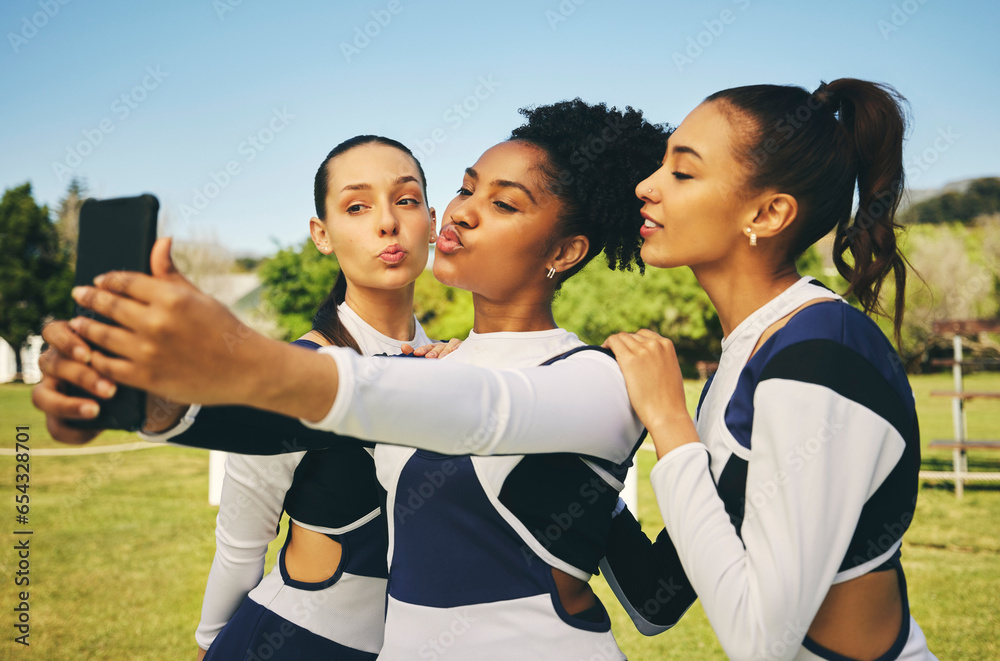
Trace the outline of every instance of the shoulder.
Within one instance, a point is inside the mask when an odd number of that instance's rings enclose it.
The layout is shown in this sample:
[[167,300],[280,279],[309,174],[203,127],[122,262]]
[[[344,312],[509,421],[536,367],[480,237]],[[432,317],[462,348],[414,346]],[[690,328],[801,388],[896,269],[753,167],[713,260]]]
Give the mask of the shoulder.
[[812,305],[801,310],[778,332],[768,341],[747,365],[745,375],[760,385],[774,379],[820,386],[832,394],[857,402],[904,426],[911,416],[914,406],[912,392],[900,359],[889,341],[875,323],[862,312],[840,300]]
[[613,361],[615,361],[614,353],[609,349],[594,345],[578,345],[545,361],[542,365],[549,365],[572,357],[583,358],[593,358],[600,355],[608,357]]

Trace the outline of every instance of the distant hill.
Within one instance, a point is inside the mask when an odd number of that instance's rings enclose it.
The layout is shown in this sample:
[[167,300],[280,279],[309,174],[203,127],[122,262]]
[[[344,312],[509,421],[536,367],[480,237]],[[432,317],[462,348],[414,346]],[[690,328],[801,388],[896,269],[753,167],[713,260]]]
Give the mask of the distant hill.
[[939,189],[909,189],[901,202],[899,217],[903,223],[914,224],[918,223],[969,222],[982,215],[1000,212],[1000,178],[994,177],[968,179],[950,183]]

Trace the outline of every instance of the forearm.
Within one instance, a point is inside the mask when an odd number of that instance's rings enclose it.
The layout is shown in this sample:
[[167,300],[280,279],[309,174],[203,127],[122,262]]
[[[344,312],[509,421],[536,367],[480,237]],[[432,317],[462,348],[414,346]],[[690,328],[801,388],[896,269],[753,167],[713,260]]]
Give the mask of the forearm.
[[206,587],[196,639],[200,647],[207,648],[235,613],[248,593],[257,586],[262,578],[268,544],[274,539],[283,508],[284,499],[303,454],[274,457],[255,457],[233,454],[228,456],[216,527],[216,551]]
[[613,591],[641,633],[648,636],[659,634],[673,626],[688,609],[697,597],[684,571],[675,547],[665,529],[659,534],[655,543],[651,543],[630,511],[626,507],[613,521],[605,558],[601,563],[601,570]]
[[159,434],[143,433],[140,437],[151,442],[169,443],[191,447],[252,455],[274,455],[326,448],[346,438],[332,433],[307,427],[299,420],[271,412],[243,406],[193,406],[187,413],[182,421],[167,432]]
[[664,411],[663,415],[650,425],[647,429],[650,438],[654,443],[658,460],[669,452],[683,445],[691,443],[701,443],[692,419],[684,408],[675,408]]
[[520,369],[490,369],[457,363],[360,357],[350,350],[328,348],[321,350],[335,357],[342,391],[328,414],[315,426],[371,441],[400,444],[447,454],[527,454],[569,452],[621,462],[630,456],[643,429],[631,409],[621,373],[614,361],[603,355],[573,357],[553,365]]
[[244,378],[234,385],[235,399],[230,403],[241,404],[308,421],[319,421],[325,416],[333,404],[337,394],[339,380],[336,362],[329,357],[311,350],[254,335],[251,343],[241,349],[239,358],[246,366],[241,370]]

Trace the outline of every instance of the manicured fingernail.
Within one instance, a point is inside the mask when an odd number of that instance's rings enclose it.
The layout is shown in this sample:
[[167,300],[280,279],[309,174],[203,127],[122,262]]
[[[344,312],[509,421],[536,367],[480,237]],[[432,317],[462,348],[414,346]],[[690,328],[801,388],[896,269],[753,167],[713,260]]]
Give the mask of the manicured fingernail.
[[[82,324],[82,320],[78,317],[77,317],[69,321],[70,328],[78,332],[80,331]],[[89,362],[89,351],[87,360],[83,360],[83,362]],[[78,350],[86,351],[85,349],[79,348]]]
[[99,413],[100,409],[98,404],[94,402],[88,402],[81,405],[80,410],[81,415],[87,418],[95,418]]
[[93,281],[96,287],[97,286],[101,286],[105,279],[105,275],[102,274],[95,277]]
[[116,386],[111,382],[102,379],[97,382],[96,389],[99,395],[106,398],[110,398],[115,394]]
[[74,300],[78,300],[83,296],[84,288],[80,286],[76,286],[71,291],[71,295]]
[[[74,359],[85,364],[89,364],[91,359],[91,353],[87,348],[77,346],[73,351],[73,355]],[[69,326],[73,327],[72,321]]]

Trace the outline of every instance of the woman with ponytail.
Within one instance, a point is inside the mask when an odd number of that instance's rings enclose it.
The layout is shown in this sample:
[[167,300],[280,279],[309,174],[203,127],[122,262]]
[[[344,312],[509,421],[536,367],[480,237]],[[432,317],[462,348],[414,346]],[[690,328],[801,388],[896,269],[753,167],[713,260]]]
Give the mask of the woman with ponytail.
[[[610,548],[605,566],[640,629],[649,635],[669,627],[681,614],[670,608],[649,608],[649,595],[667,575],[691,583],[727,655],[734,659],[933,659],[922,633],[910,614],[899,546],[914,513],[920,455],[918,424],[912,392],[893,347],[866,313],[880,313],[882,282],[892,274],[895,282],[894,323],[897,337],[903,314],[905,262],[897,247],[894,215],[903,187],[902,147],[905,127],[902,99],[890,86],[841,78],[810,93],[800,87],[761,85],[726,90],[707,97],[670,136],[662,167],[636,187],[644,218],[642,258],[649,267],[690,267],[716,307],[725,336],[719,370],[706,385],[693,424],[687,412],[678,361],[672,343],[650,331],[612,336],[607,342],[623,368],[632,404],[655,444],[659,459],[650,476],[666,526],[652,549],[645,543],[646,574],[636,567],[635,547],[623,544]],[[834,261],[864,312],[795,269],[796,257],[831,231],[834,235]],[[860,205],[852,215],[855,189]]]
[[[382,646],[387,571],[384,515],[370,445],[357,442],[320,450],[295,451],[309,434],[327,441],[328,434],[282,424],[295,421],[227,407],[190,407],[178,425],[179,415],[147,424],[147,430],[166,429],[165,433],[143,435],[147,440],[195,445],[199,438],[211,438],[235,448],[250,434],[261,434],[286,445],[288,452],[277,456],[228,455],[216,532],[217,546],[196,635],[200,659],[242,661],[246,658],[294,659],[374,659]],[[420,164],[404,145],[387,138],[366,135],[352,138],[333,148],[317,170],[314,187],[316,215],[310,222],[311,239],[320,253],[336,256],[341,267],[333,288],[316,313],[312,330],[291,344],[314,350],[324,346],[345,346],[361,355],[400,354],[406,344],[421,346],[429,342],[413,313],[414,280],[425,270],[434,224],[434,211],[427,206],[425,178]],[[262,576],[268,544],[275,538],[283,510],[290,518],[286,541],[270,574]]]

